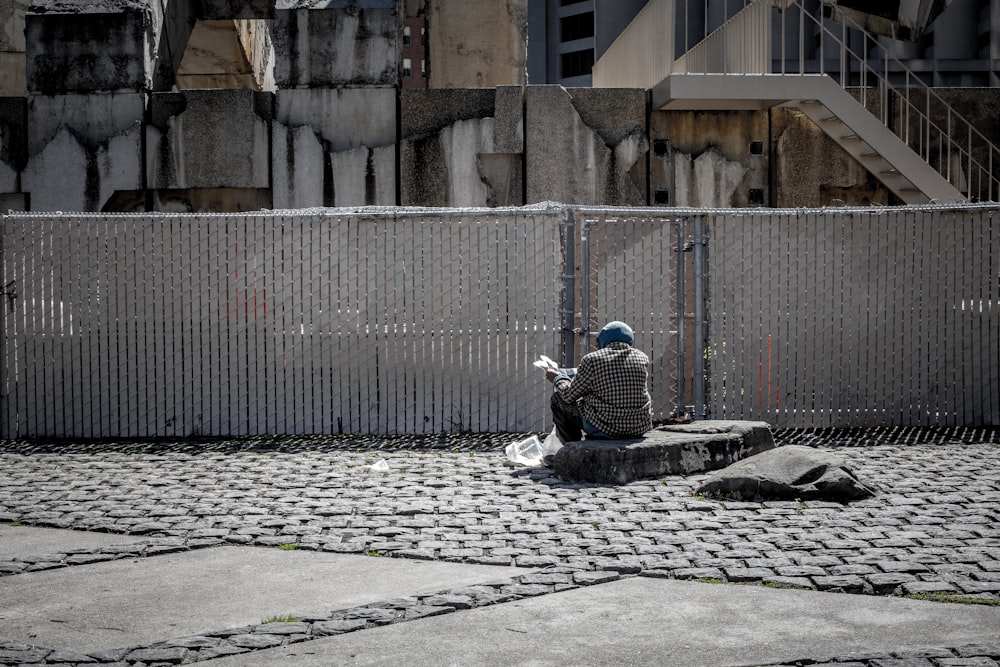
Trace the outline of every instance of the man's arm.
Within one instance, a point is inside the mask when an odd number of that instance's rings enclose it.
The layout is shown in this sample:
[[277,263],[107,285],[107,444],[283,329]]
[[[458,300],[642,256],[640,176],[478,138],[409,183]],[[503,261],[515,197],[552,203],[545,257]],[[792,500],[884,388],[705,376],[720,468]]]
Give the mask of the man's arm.
[[594,369],[590,359],[585,356],[582,360],[575,376],[571,378],[565,374],[554,371],[547,372],[546,377],[552,381],[556,390],[566,402],[573,403],[590,392]]

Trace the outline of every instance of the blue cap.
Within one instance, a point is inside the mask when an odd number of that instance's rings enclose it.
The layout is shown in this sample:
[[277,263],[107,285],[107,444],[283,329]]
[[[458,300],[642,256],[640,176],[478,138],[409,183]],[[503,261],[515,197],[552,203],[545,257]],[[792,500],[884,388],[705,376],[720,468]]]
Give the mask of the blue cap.
[[604,326],[598,335],[597,342],[598,349],[602,349],[609,344],[613,342],[624,342],[632,346],[634,338],[633,330],[626,323],[619,321],[613,321]]

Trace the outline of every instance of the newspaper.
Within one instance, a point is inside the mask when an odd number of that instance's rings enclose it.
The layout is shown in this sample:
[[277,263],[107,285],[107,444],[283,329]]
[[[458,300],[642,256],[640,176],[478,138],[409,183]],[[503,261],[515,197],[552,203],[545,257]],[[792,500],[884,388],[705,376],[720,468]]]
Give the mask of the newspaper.
[[571,378],[575,376],[577,369],[575,368],[560,368],[556,362],[545,355],[540,355],[538,360],[532,363],[533,365],[545,371],[551,370]]

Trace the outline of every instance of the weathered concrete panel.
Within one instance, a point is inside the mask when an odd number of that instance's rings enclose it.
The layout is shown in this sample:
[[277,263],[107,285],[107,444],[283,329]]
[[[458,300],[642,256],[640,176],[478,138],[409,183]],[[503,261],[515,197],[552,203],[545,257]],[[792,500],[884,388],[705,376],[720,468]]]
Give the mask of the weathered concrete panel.
[[523,125],[521,121],[521,88],[403,90],[401,104],[402,122],[400,156],[402,205],[439,206],[489,206],[520,205],[522,201],[522,180]]
[[218,188],[265,188],[269,186],[270,158],[270,124],[273,113],[273,94],[244,90],[192,90],[181,93],[156,93],[150,97],[150,124],[147,128],[147,181],[151,189]]
[[398,61],[401,38],[401,20],[395,3],[373,2],[351,2],[344,8],[338,8],[336,2],[295,2],[287,0],[278,3],[274,20],[275,80],[279,88],[310,87],[325,87],[369,85],[394,86],[399,83]]
[[768,179],[769,143],[768,117],[766,113],[746,111],[681,111],[669,112],[653,111],[650,120],[650,139],[654,147],[650,165],[650,179],[653,203],[690,207],[743,207],[767,204],[770,196]]
[[18,191],[18,183],[17,178],[20,172],[24,168],[27,154],[26,121],[27,110],[26,99],[19,97],[5,97],[0,99],[0,193],[13,193]]
[[550,200],[589,205],[624,205],[639,206],[647,204],[645,178],[648,143],[645,130],[646,93],[637,89],[566,89],[559,86],[531,86],[526,89],[526,162],[527,204]]
[[[355,88],[279,90],[277,96],[272,157],[274,205],[279,208],[318,206],[392,205],[396,204],[396,92],[394,88]],[[337,169],[347,169],[350,173],[340,174]]]
[[819,207],[835,205],[852,205],[889,204],[890,193],[879,181],[831,139],[807,117],[794,110],[777,108],[772,110],[772,140],[774,147],[774,161],[775,205],[779,207]]
[[21,194],[16,193],[12,194],[0,194],[0,212],[15,211],[23,211],[27,209],[26,198]]
[[30,195],[31,210],[98,211],[116,190],[133,190],[142,188],[142,129],[145,96],[137,93],[120,94],[36,96],[29,98],[27,112],[27,134],[28,156],[22,180],[22,190]]
[[0,96],[23,96],[27,94],[25,71],[25,53],[0,52]]
[[528,0],[436,0],[425,4],[428,25],[429,83],[430,88],[463,88],[492,87],[506,85],[526,85],[527,19]]
[[0,96],[23,96],[27,94],[25,72],[25,12],[29,0],[0,0]]
[[390,206],[395,204],[395,146],[376,148],[362,147],[329,154],[333,181],[330,195],[331,201],[328,205],[341,207],[346,206],[375,205]]
[[30,0],[0,0],[0,52],[24,52],[26,47],[24,31],[25,27],[25,13]]
[[159,3],[149,0],[108,0],[61,2],[49,0],[32,5],[26,16],[26,69],[27,87],[32,93],[51,94],[75,92],[116,91],[144,91],[152,88],[154,62],[162,20]]
[[496,89],[494,109],[495,125],[494,149],[500,153],[524,153],[524,86],[501,86]]

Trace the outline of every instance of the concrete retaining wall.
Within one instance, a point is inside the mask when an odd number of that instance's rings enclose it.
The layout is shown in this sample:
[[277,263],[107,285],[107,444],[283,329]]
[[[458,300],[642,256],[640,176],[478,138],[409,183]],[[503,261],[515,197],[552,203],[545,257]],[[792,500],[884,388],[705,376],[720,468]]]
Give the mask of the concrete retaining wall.
[[[229,0],[96,0],[92,2],[38,1],[28,10],[23,0],[0,0],[0,98],[0,208],[46,211],[226,211],[323,206],[399,205],[492,207],[558,201],[589,205],[724,207],[768,206],[787,207],[895,203],[887,190],[804,117],[794,111],[652,111],[645,90],[524,86],[525,0],[291,0],[240,2]],[[431,88],[400,90],[402,16],[428,18]],[[1000,93],[993,89],[940,90],[993,141],[1000,139]],[[230,38],[244,72],[227,73],[214,67],[218,52],[177,70],[200,45],[197,28],[209,25]],[[241,83],[255,89],[176,89],[189,81]],[[478,42],[456,26],[473,15],[483,20],[476,33],[495,31]]]

